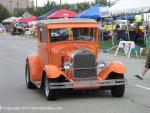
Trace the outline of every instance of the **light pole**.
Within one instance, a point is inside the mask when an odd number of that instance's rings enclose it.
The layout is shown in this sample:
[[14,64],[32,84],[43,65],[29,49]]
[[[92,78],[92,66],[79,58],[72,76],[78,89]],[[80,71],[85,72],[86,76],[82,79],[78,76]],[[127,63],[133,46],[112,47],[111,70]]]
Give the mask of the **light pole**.
[[36,17],[38,12],[37,11],[37,0],[36,1]]
[[34,0],[32,0],[32,8],[34,8]]
[[16,3],[17,7],[17,10],[18,12],[19,4],[18,0],[17,1]]
[[36,1],[36,12],[37,10],[37,0]]
[[13,1],[11,0],[9,1],[10,5],[10,11],[12,14],[13,16],[13,10],[12,5]]
[[26,10],[28,7],[28,0],[26,0]]
[[62,1],[61,0],[60,1],[60,7],[62,3]]

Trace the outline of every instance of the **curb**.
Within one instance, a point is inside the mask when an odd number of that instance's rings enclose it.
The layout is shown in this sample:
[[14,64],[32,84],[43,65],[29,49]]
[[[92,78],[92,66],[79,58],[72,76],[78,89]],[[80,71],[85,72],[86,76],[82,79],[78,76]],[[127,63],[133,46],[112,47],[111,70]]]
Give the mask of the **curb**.
[[[103,50],[105,49],[98,49],[99,52],[112,54],[113,56],[115,53],[115,51],[111,51],[110,49]],[[132,54],[131,53],[130,58],[142,59],[146,59],[146,56],[139,56],[139,58],[138,58],[134,55]],[[121,56],[125,57],[127,56],[123,53],[120,53],[118,52],[117,56]],[[114,57],[115,57],[115,56],[114,55]]]

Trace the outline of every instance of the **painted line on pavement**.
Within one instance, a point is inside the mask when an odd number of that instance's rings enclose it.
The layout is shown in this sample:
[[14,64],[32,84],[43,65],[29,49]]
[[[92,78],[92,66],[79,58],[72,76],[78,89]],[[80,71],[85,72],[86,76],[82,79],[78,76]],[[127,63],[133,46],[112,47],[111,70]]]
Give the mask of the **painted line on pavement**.
[[17,48],[17,46],[12,44],[13,45],[9,45],[12,46],[10,47]]
[[32,51],[30,51],[30,54],[35,54],[33,55],[38,54],[36,52]]
[[149,90],[150,92],[150,88],[148,87],[143,86],[138,84],[137,84],[134,86],[141,88],[146,89],[144,90]]

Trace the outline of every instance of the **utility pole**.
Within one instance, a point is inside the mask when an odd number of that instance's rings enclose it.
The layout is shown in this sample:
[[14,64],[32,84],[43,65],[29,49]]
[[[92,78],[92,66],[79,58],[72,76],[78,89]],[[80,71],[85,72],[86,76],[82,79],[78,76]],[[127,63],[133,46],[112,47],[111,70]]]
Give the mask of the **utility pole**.
[[109,1],[109,8],[110,6],[110,0]]
[[37,4],[37,0],[36,1],[36,15],[38,15],[37,12],[38,14],[37,9],[38,11]]
[[32,0],[32,8],[34,8],[34,0]]
[[28,0],[26,0],[26,10],[28,7]]
[[62,5],[62,1],[60,0],[60,7]]
[[19,4],[18,0],[17,0],[16,5],[17,9],[16,10],[17,13],[15,14],[18,14],[19,8]]
[[17,1],[16,3],[17,7],[17,11],[19,8],[19,4],[18,0]]
[[10,5],[10,11],[13,15],[12,3],[14,2],[11,0],[9,1]]
[[36,1],[36,12],[37,10],[37,0]]

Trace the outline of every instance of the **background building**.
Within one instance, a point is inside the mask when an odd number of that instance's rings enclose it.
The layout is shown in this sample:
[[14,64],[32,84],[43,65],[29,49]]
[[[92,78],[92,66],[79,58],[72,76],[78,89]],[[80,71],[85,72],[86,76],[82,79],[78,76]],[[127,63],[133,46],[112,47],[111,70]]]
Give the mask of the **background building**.
[[13,14],[15,8],[16,9],[26,9],[28,7],[34,7],[34,0],[0,0],[0,4],[1,4],[6,8],[10,11],[9,12]]

